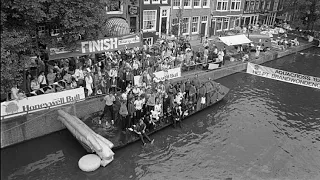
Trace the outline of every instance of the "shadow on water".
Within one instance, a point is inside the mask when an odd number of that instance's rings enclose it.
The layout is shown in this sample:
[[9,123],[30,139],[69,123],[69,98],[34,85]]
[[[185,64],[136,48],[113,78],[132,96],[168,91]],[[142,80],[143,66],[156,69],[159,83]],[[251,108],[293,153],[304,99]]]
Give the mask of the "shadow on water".
[[[170,127],[151,136],[156,140],[154,144],[142,147],[140,142],[132,144],[116,151],[115,159],[111,164],[92,173],[81,172],[77,166],[78,159],[86,153],[68,131],[61,131],[54,134],[1,150],[1,179],[128,179],[157,180],[167,179],[190,180],[198,179],[237,180],[281,179],[289,180],[320,179],[320,90],[263,78],[243,73],[238,73],[218,80],[218,82],[230,88],[230,92],[224,101],[192,116],[183,122],[183,127],[175,129]],[[320,77],[320,62],[319,57],[297,53],[265,64],[267,66],[308,75]],[[311,54],[319,53],[319,49],[314,48],[304,51]]]

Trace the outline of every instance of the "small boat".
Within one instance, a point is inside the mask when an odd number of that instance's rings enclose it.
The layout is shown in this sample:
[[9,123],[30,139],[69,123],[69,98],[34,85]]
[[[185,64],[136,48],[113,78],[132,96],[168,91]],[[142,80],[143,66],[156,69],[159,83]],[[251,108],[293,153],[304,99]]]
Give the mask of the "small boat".
[[[88,117],[83,119],[84,123],[92,129],[93,131],[111,141],[114,145],[113,149],[118,149],[140,140],[139,136],[134,132],[129,131],[124,132],[116,126],[107,128],[103,125],[97,123],[99,119],[102,112],[100,111],[89,115]],[[217,103],[223,99],[227,94],[230,89],[214,81],[210,80],[210,81],[205,82],[206,89],[207,91],[205,103],[202,107],[195,110],[191,112],[181,120],[184,120],[200,111]],[[146,132],[148,136],[161,130],[173,124],[173,122],[163,122],[159,124],[152,130]],[[89,152],[91,152],[90,148],[80,142],[85,148]]]

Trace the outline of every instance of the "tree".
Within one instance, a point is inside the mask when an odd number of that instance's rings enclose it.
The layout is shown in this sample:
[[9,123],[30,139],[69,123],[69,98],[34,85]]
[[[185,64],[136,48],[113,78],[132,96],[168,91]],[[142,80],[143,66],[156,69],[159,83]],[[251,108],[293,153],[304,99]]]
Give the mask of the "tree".
[[[21,83],[22,76],[21,73],[28,62],[30,56],[37,56],[45,52],[48,47],[67,47],[74,50],[76,43],[80,37],[84,39],[89,40],[103,36],[103,28],[107,19],[105,7],[109,0],[70,0],[66,1],[60,0],[1,0],[1,79],[3,86],[1,86],[1,93],[5,93],[15,82]],[[45,27],[43,33],[38,33],[38,28],[42,26]],[[58,30],[57,36],[51,36],[51,32]]]
[[284,1],[283,2],[284,12],[287,12],[292,15],[293,22],[295,22],[295,25],[300,26],[305,26],[306,29],[313,29],[313,27],[319,25],[320,22],[318,17],[320,16],[320,1],[316,0],[286,0]]
[[172,32],[171,33],[178,36],[181,36],[183,31],[183,27],[185,23],[183,20],[183,9],[181,9],[180,6],[176,13],[176,18],[174,19],[177,19],[177,23],[173,24],[172,25],[172,30],[171,30]]

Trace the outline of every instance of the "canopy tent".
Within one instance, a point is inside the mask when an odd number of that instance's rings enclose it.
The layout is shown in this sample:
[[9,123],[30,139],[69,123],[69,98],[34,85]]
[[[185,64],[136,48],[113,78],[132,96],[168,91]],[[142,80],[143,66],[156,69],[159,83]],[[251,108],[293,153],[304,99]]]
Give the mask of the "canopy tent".
[[219,37],[219,38],[222,42],[229,46],[235,45],[246,44],[251,43],[252,41],[248,39],[245,35],[233,35],[235,36],[231,36]]

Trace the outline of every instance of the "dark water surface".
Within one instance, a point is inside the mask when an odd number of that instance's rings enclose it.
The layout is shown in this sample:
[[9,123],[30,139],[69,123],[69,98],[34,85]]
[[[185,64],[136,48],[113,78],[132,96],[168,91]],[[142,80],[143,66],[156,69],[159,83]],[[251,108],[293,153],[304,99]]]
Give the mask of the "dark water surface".
[[[66,130],[20,144],[1,150],[1,179],[27,179],[34,180],[51,179],[55,180],[62,179],[88,179],[92,180],[103,179],[120,180],[124,179],[161,180],[175,180],[214,179],[269,180],[281,179],[288,180],[320,179],[320,90],[277,81],[242,73],[238,73],[218,80],[222,84],[230,88],[230,92],[224,101],[197,114],[184,121],[182,129],[168,128],[152,136],[155,140],[154,145],[148,145],[143,148],[139,142],[116,151],[115,160],[108,166],[91,173],[82,172],[78,167],[78,160],[86,153],[73,136]],[[298,53],[263,65],[267,66],[308,75],[320,77],[320,56],[302,55]],[[320,54],[320,49],[313,48],[303,52]]]

